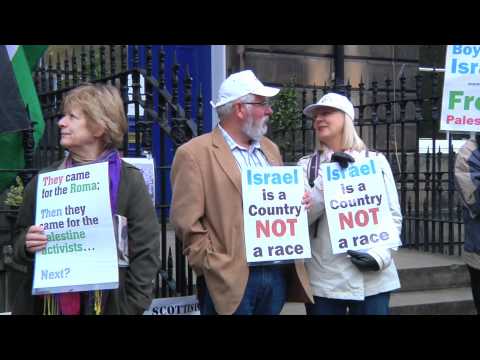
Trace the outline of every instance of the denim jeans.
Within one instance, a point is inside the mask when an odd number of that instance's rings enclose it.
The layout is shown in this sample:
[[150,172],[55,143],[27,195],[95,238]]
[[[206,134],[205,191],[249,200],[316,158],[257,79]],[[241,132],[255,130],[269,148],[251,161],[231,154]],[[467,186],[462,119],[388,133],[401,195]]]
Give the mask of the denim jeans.
[[[250,273],[244,295],[238,307],[232,315],[278,315],[281,311],[286,300],[287,285],[286,282],[286,269],[284,265],[270,265],[268,266],[253,266],[249,268]],[[201,292],[203,293],[202,300],[199,301],[200,307],[200,311],[202,315],[217,315],[207,287],[205,285]]]
[[307,315],[347,315],[347,310],[349,315],[389,315],[389,307],[390,291],[366,297],[363,301],[351,300],[334,299],[314,296],[314,304],[305,304]]

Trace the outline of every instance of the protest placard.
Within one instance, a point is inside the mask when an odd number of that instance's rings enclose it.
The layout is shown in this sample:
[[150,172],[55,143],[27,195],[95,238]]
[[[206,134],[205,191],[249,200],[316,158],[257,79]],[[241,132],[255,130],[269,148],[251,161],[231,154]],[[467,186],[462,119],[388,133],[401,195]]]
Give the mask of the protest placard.
[[449,131],[480,132],[480,45],[448,45],[446,51],[445,74],[442,99],[442,107],[440,123],[440,130]]
[[142,315],[200,315],[199,305],[198,300],[196,294],[191,296],[176,297],[162,298],[158,298],[153,300],[148,310],[146,310]]
[[35,223],[43,226],[48,239],[47,247],[41,251],[36,252],[35,259],[33,287],[32,291],[34,295],[41,294],[118,288],[118,269],[117,250],[112,221],[109,193],[108,162],[76,167],[40,174],[38,178],[37,193],[37,201]]
[[155,207],[155,169],[154,162],[153,158],[123,158],[121,159],[131,164],[136,167],[140,170],[142,174],[149,193],[152,199],[153,203]]
[[307,258],[311,257],[308,229],[308,222],[304,206],[301,203],[304,192],[303,168],[299,166],[275,166],[260,168],[242,168],[242,186],[246,258],[249,263]]
[[388,247],[400,246],[401,242],[389,208],[382,172],[377,158],[371,157],[351,163],[346,169],[342,169],[337,163],[322,163],[321,168],[323,176],[325,206],[332,248],[334,254],[344,253],[348,250],[366,250],[377,246]]

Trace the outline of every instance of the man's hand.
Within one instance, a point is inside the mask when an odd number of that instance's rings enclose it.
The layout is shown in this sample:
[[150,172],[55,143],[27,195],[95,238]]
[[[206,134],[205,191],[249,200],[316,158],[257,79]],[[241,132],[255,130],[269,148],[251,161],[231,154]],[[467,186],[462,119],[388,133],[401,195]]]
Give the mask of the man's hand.
[[351,250],[347,250],[347,254],[351,256],[351,260],[354,265],[356,265],[359,270],[364,271],[377,271],[381,268],[375,259],[375,258],[368,254],[368,253]]
[[346,153],[342,152],[334,152],[332,156],[331,157],[331,162],[337,162],[343,169],[348,167],[349,163],[352,162],[352,164],[355,160],[352,156]]

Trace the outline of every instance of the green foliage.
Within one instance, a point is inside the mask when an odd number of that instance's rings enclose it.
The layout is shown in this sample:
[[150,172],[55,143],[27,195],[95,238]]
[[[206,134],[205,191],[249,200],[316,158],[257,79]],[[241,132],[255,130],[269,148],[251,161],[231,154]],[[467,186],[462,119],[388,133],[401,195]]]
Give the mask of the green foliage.
[[285,161],[291,161],[295,156],[295,145],[290,135],[295,128],[299,128],[301,124],[301,110],[297,100],[295,85],[295,78],[291,78],[290,81],[284,84],[279,94],[272,98],[272,107],[273,113],[269,119],[272,137],[272,139],[279,147],[283,155]]
[[290,81],[285,84],[277,96],[272,98],[272,105],[273,113],[270,117],[270,123],[273,130],[279,130],[292,129],[301,122],[301,115],[297,99],[295,87],[295,79],[291,77]]
[[12,185],[7,193],[7,195],[4,203],[7,205],[14,206],[20,206],[23,202],[23,197],[24,187],[21,178],[17,175],[16,180],[17,185]]

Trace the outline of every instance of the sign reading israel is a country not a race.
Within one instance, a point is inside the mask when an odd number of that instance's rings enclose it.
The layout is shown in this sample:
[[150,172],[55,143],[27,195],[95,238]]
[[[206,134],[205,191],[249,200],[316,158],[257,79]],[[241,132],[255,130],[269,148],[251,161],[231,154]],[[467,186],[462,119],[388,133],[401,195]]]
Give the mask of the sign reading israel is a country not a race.
[[46,248],[35,253],[34,276],[32,294],[36,295],[41,294],[118,288],[118,258],[109,198],[108,163],[104,162],[96,164],[76,167],[40,174],[38,180],[35,224],[42,225],[48,240]]
[[308,222],[304,206],[301,203],[304,192],[304,183],[302,166],[275,166],[271,167],[242,168],[242,187],[245,243],[247,262],[252,263],[268,261],[291,260],[311,257],[308,229]]
[[337,163],[325,163],[321,165],[323,177],[325,206],[333,254],[345,253],[349,250],[366,250],[377,246],[388,247],[400,246],[401,242],[389,208],[382,171],[379,162],[379,158],[373,156],[351,163],[346,169],[342,169]]
[[476,132],[480,131],[480,45],[448,45],[446,51],[445,74],[442,99],[442,107],[440,123],[440,130],[447,131],[472,132]]

